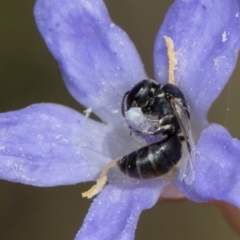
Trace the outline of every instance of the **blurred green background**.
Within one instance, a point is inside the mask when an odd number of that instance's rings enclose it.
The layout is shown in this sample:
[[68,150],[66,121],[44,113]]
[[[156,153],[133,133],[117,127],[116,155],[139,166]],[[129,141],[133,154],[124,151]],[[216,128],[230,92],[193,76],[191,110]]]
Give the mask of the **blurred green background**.
[[[70,95],[64,85],[56,63],[48,51],[35,26],[33,15],[34,0],[8,1],[0,0],[0,112],[18,109],[37,102],[52,102],[64,104],[81,111],[81,107]],[[69,186],[49,188],[40,188],[0,181],[1,196],[0,201],[0,239],[17,240],[69,240],[73,239],[81,225],[90,204],[91,200],[82,199],[81,192],[89,188],[91,184],[79,184],[75,186]],[[144,211],[140,218],[136,234],[136,240],[155,239],[165,239],[169,240],[182,239],[206,240],[210,239],[231,240],[239,239],[230,229],[217,209],[206,205],[187,202],[181,203],[169,203],[159,204],[150,210]],[[172,1],[142,0],[107,0],[106,2],[113,20],[127,32],[139,51],[147,70],[149,76],[153,78],[153,68],[152,53],[155,36],[167,10]],[[235,71],[231,80],[212,108],[209,117],[209,121],[219,123],[227,127],[233,136],[240,138],[239,115],[239,82],[240,66],[238,66]]]

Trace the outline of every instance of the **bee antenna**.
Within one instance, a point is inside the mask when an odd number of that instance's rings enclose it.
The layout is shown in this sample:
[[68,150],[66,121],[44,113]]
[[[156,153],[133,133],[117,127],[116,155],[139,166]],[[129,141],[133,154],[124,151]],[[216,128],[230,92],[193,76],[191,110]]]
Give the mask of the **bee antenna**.
[[125,105],[124,107],[125,100],[127,96],[129,93],[129,91],[127,91],[124,95],[122,100],[121,109],[122,114],[125,118]]

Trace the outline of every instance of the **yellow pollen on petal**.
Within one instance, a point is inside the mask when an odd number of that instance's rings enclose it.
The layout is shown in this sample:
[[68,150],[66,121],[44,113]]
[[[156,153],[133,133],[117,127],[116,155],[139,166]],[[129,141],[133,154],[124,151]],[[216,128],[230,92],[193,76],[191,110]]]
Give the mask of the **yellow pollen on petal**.
[[107,180],[107,174],[110,168],[111,168],[116,165],[116,160],[112,160],[104,167],[98,179],[97,178],[97,183],[93,186],[87,191],[82,193],[82,197],[87,197],[89,199],[101,192],[106,184]]
[[172,39],[173,38],[167,37],[169,36],[164,36],[165,42],[166,42],[168,58],[169,60],[169,83],[175,85],[174,71],[175,69],[176,62],[174,48],[174,43]]

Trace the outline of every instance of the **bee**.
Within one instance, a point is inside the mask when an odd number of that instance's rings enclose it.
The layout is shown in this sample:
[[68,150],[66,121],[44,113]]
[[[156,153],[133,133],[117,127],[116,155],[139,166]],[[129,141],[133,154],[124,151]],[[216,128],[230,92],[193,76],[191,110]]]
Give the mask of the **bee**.
[[147,122],[152,126],[151,130],[147,129],[138,129],[134,130],[130,125],[131,131],[141,134],[150,135],[162,135],[163,137],[162,141],[155,142],[139,149],[117,160],[117,165],[121,171],[130,177],[140,179],[146,179],[158,177],[168,173],[178,164],[181,159],[183,159],[180,169],[179,177],[181,181],[184,180],[187,184],[191,184],[194,179],[194,168],[193,164],[194,156],[194,150],[195,146],[192,137],[190,121],[190,108],[183,94],[178,87],[170,83],[164,84],[159,84],[155,81],[150,79],[144,79],[138,83],[129,91],[124,94],[121,108],[123,117],[125,117],[126,112],[132,108],[140,108],[143,115],[146,116]]

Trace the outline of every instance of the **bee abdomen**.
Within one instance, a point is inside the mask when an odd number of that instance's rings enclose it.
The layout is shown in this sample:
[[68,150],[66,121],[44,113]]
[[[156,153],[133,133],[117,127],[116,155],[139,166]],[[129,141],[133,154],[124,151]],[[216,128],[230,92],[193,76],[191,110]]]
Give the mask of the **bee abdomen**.
[[176,165],[181,158],[182,154],[182,145],[180,140],[178,136],[175,134],[166,138],[161,141],[144,147],[125,156],[117,161],[118,166],[122,172],[130,177],[139,179],[144,177],[144,179],[157,177],[163,175],[167,173],[171,170],[174,165]]

